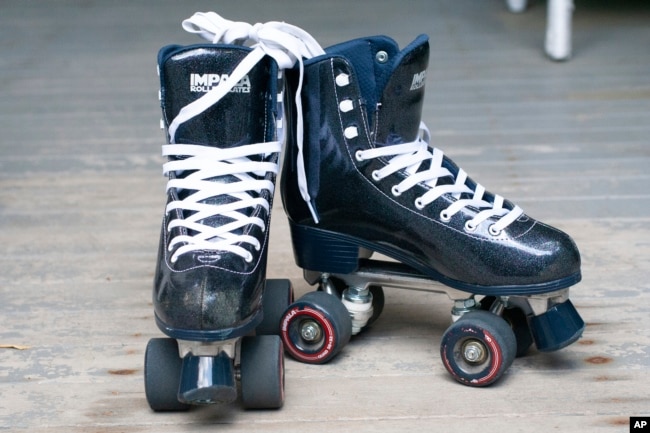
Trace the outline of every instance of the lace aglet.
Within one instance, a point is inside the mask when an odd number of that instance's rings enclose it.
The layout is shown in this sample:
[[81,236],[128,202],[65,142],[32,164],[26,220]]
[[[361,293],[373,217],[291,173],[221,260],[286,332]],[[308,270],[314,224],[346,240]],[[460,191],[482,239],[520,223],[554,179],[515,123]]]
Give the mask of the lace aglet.
[[307,204],[314,221],[317,225],[319,222],[319,218],[317,213],[311,201],[308,201]]

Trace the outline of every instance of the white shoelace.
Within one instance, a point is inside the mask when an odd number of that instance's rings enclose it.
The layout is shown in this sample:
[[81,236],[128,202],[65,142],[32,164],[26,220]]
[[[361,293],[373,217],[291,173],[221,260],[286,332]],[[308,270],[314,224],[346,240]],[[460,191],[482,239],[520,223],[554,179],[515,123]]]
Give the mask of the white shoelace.
[[[274,183],[262,178],[268,173],[278,174],[278,163],[251,161],[248,157],[262,153],[278,153],[281,149],[281,142],[270,142],[242,146],[230,149],[222,149],[196,145],[163,145],[163,156],[177,156],[182,155],[188,158],[166,162],[163,167],[164,174],[189,170],[194,172],[183,178],[171,178],[167,184],[167,189],[187,190],[196,191],[183,199],[170,202],[166,209],[168,213],[178,209],[193,211],[192,215],[183,219],[172,220],[168,225],[168,231],[180,226],[197,233],[193,235],[180,235],[173,238],[168,245],[171,252],[177,244],[184,244],[175,251],[171,258],[172,263],[182,254],[198,250],[211,250],[228,251],[243,257],[248,263],[253,260],[253,255],[239,244],[246,243],[252,245],[258,252],[262,246],[255,237],[245,234],[236,234],[232,232],[251,224],[258,226],[264,232],[267,228],[261,217],[249,216],[239,211],[253,207],[261,206],[269,213],[269,201],[262,197],[254,197],[249,193],[254,190],[259,194],[264,190],[268,190],[272,196],[274,189]],[[233,221],[215,228],[200,222],[218,215],[229,217]],[[227,195],[236,200],[220,205],[207,204],[203,201],[221,195]],[[235,176],[239,181],[227,183],[216,182],[208,179],[220,176]]]
[[[170,251],[179,243],[184,244],[172,254],[171,261],[175,262],[181,254],[201,250],[228,251],[240,256],[249,262],[253,260],[252,254],[240,245],[249,243],[258,251],[261,247],[259,241],[250,235],[233,233],[246,225],[253,224],[266,231],[264,221],[257,217],[249,217],[240,211],[260,205],[270,212],[268,200],[252,195],[252,191],[258,195],[265,189],[273,193],[274,187],[273,182],[257,179],[269,173],[278,174],[278,162],[254,161],[248,157],[255,155],[268,155],[281,152],[282,143],[277,141],[240,146],[230,149],[195,145],[175,144],[176,131],[180,125],[202,113],[220,100],[266,55],[273,58],[281,70],[292,68],[297,62],[300,67],[300,77],[296,97],[299,150],[302,156],[302,109],[300,96],[304,69],[302,59],[324,54],[323,50],[309,34],[300,28],[281,22],[258,23],[254,25],[227,20],[212,12],[198,12],[182,22],[184,30],[198,35],[214,43],[241,44],[252,42],[252,50],[237,66],[228,79],[221,82],[200,98],[183,107],[168,127],[170,145],[163,146],[163,156],[181,158],[165,163],[163,169],[165,175],[187,171],[193,172],[184,178],[170,178],[166,189],[189,190],[195,191],[183,199],[171,202],[167,207],[167,212],[179,209],[195,212],[190,217],[172,221],[168,226],[168,230],[178,227],[186,228],[196,234],[176,236],[170,243]],[[231,218],[232,222],[219,227],[211,227],[200,222],[219,215]],[[211,205],[204,201],[221,195],[226,195],[236,200],[222,205]],[[227,183],[209,180],[219,176],[234,176],[240,181]]]
[[250,47],[254,49],[231,74],[229,80],[230,86],[220,86],[193,103],[183,108],[169,128],[170,134],[174,133],[178,125],[192,117],[196,111],[201,112],[221,98],[266,54],[273,58],[281,69],[290,69],[297,63],[299,67],[299,79],[294,101],[296,108],[296,123],[297,173],[299,190],[313,217],[317,221],[316,213],[312,206],[307,186],[303,147],[304,133],[301,94],[304,71],[303,58],[307,59],[325,54],[324,50],[310,34],[298,27],[282,22],[270,22],[252,25],[242,22],[233,22],[225,19],[213,12],[204,13],[199,12],[183,22],[183,28],[215,43],[220,42],[230,44],[248,40],[256,42]]
[[[505,208],[503,196],[495,195],[492,203],[484,198],[485,188],[478,183],[473,190],[466,185],[467,175],[465,171],[459,168],[453,184],[437,185],[438,179],[448,177],[454,178],[453,173],[443,166],[443,151],[429,146],[430,134],[425,124],[421,122],[419,136],[417,140],[408,143],[379,147],[357,152],[354,157],[359,161],[392,156],[387,165],[380,169],[373,172],[372,176],[375,181],[379,181],[400,170],[405,170],[409,175],[402,181],[392,187],[392,194],[398,196],[419,183],[427,185],[430,189],[415,200],[414,206],[419,209],[423,208],[445,194],[449,194],[456,199],[451,205],[441,212],[440,217],[442,221],[449,221],[456,213],[469,206],[480,210],[471,220],[466,221],[465,230],[470,232],[475,230],[477,226],[492,217],[496,217],[498,221],[490,225],[488,229],[492,235],[497,236],[508,226],[523,214],[522,209],[515,205],[512,209]],[[423,170],[419,170],[421,165],[424,161],[430,161],[430,168]],[[463,194],[471,194],[471,198],[462,198]]]

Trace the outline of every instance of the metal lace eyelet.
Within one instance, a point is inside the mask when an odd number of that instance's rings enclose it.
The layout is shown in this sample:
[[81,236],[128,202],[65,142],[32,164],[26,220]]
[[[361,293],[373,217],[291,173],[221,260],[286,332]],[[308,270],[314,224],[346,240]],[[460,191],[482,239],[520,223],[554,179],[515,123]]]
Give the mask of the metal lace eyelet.
[[358,135],[358,128],[355,126],[350,126],[344,129],[344,136],[348,139],[352,139],[357,137]]
[[451,220],[451,216],[448,214],[446,210],[444,210],[440,212],[440,217],[441,221],[445,222],[449,222]]
[[423,202],[421,197],[419,197],[415,199],[414,204],[417,209],[422,210],[425,206]]
[[357,150],[355,153],[355,159],[359,162],[363,162],[364,160],[362,152],[362,150]]
[[467,220],[464,226],[464,227],[467,232],[472,232],[476,230],[477,227],[478,226],[471,223],[471,220]]
[[388,56],[387,52],[382,50],[377,52],[375,57],[377,62],[382,64],[387,62],[388,60]]
[[402,192],[397,185],[393,185],[391,189],[391,193],[396,197],[400,196]]
[[374,181],[379,181],[383,178],[381,178],[379,172],[376,170],[372,172],[371,175]]
[[345,74],[346,73],[342,73],[338,75],[337,75],[335,79],[335,82],[337,86],[342,87],[349,85],[350,81],[349,79],[349,75]]
[[493,236],[498,236],[501,234],[502,230],[494,229],[495,225],[493,224],[488,227],[488,232]]
[[346,100],[342,100],[339,104],[339,109],[341,112],[346,113],[353,110],[354,109],[354,105],[353,101],[349,99],[344,99]]

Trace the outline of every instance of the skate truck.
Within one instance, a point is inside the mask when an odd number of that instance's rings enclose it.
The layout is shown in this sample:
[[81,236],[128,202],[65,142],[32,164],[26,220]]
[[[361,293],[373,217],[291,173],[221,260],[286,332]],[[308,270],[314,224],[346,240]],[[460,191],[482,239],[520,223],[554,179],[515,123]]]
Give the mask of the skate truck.
[[[451,314],[453,322],[442,337],[440,352],[443,364],[455,380],[470,386],[486,386],[498,380],[517,356],[525,353],[533,343],[539,351],[556,351],[578,340],[586,326],[569,299],[569,288],[580,281],[580,254],[570,236],[525,214],[522,209],[474,181],[444,153],[431,145],[429,133],[421,118],[429,54],[428,38],[423,34],[402,50],[386,35],[353,40],[325,49],[326,54],[304,61],[304,73],[294,70],[287,71],[286,101],[300,96],[303,114],[296,112],[296,104],[287,104],[287,141],[281,178],[281,195],[289,222],[295,259],[307,282],[318,287],[292,303],[283,316],[280,329],[286,351],[297,360],[308,363],[324,363],[332,359],[350,339],[376,321],[384,305],[384,288],[401,288],[446,294],[452,302]],[[379,253],[389,260],[372,260],[372,253]]]

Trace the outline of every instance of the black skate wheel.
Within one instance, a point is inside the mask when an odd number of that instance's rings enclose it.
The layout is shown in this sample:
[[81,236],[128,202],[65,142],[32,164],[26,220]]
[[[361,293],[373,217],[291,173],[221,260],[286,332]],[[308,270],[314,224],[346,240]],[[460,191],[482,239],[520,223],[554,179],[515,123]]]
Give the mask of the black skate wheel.
[[256,327],[256,335],[280,335],[280,324],[283,315],[287,308],[293,301],[293,289],[289,280],[285,279],[271,279],[267,280],[265,289],[262,300],[263,310],[263,321]]
[[241,395],[242,405],[248,409],[273,409],[280,408],[284,402],[284,353],[282,341],[278,335],[265,335],[252,337],[243,337],[241,345]]
[[[515,307],[510,308],[505,308],[501,317],[509,324],[513,331],[516,339],[517,346],[516,357],[521,357],[525,355],[533,344],[533,338],[529,324],[526,315],[522,309]],[[493,296],[487,296],[481,300],[481,309],[483,310],[488,311],[496,298]]]
[[157,411],[180,411],[187,410],[190,406],[179,401],[177,396],[180,382],[180,376],[182,360],[179,356],[178,348],[176,340],[169,338],[156,338],[150,340],[146,348],[144,370],[145,392],[146,398],[152,410]]
[[468,312],[448,328],[442,338],[441,345],[441,356],[444,366],[457,381],[468,386],[480,387],[489,385],[497,381],[513,362],[517,350],[515,335],[507,322],[500,317],[486,311],[479,311]]
[[299,361],[312,364],[321,364],[325,363],[337,355],[350,339],[352,330],[352,325],[349,313],[340,300],[324,292],[310,292],[291,305],[284,314],[281,326],[281,336],[286,349],[290,355]]

